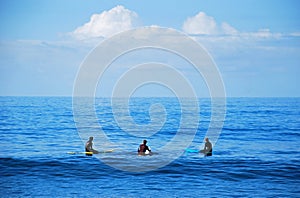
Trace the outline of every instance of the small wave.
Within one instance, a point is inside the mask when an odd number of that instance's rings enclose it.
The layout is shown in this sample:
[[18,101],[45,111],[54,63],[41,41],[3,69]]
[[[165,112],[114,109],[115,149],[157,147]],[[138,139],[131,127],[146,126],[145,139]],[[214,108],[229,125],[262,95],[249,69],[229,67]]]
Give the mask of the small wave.
[[30,159],[3,158],[0,158],[1,162],[1,168],[0,173],[4,176],[11,176],[22,175],[44,177],[72,177],[76,176],[89,178],[94,177],[107,176],[108,173],[112,173],[112,168],[102,164],[97,159],[83,156],[77,156],[75,157],[65,157],[53,159],[42,158]]

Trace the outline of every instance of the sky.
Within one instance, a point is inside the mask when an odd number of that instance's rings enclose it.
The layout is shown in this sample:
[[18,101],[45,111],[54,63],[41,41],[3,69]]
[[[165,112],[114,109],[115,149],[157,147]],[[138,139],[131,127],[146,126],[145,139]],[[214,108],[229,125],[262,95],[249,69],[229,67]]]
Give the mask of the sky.
[[[219,70],[223,80],[227,96],[232,97],[300,97],[299,79],[300,69],[300,2],[296,0],[246,0],[242,1],[236,0],[221,1],[215,0],[188,0],[182,1],[166,0],[162,1],[128,0],[40,0],[0,0],[0,95],[5,96],[72,96],[74,83],[82,62],[89,53],[101,42],[120,32],[145,26],[171,28],[186,34],[199,43],[206,49],[213,59]],[[170,93],[156,88],[144,87],[141,91],[140,95],[162,95]],[[101,84],[104,88],[98,92],[99,96],[110,94],[111,86],[105,84],[114,83],[108,80]],[[202,94],[202,85],[197,85],[197,79],[187,72],[187,76],[195,87],[201,87],[199,96],[208,96],[205,90]],[[176,63],[168,60],[168,63],[178,64],[175,67],[185,73],[187,67],[180,65],[180,59]],[[107,75],[107,79],[116,79],[116,72]],[[125,62],[129,67],[132,59],[128,58]],[[120,68],[119,73],[124,72]],[[166,56],[171,60],[171,56]]]

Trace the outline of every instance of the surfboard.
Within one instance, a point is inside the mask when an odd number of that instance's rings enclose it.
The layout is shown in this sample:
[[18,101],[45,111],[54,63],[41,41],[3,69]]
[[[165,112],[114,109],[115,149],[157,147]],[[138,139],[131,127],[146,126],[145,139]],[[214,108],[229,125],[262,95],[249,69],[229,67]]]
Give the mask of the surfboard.
[[93,152],[75,152],[71,151],[73,152],[67,152],[67,154],[75,155],[76,154],[93,154]]
[[114,149],[109,149],[111,150],[99,151],[97,152],[99,153],[93,153],[95,154],[106,153],[110,153],[114,151]]
[[98,154],[105,153],[109,153],[114,151],[114,149],[109,149],[111,150],[100,151],[94,152],[96,153],[92,152],[76,152],[70,151],[72,152],[67,152],[67,154],[75,155],[76,154]]
[[189,153],[199,153],[199,150],[195,149],[186,149],[185,151]]
[[138,153],[139,156],[149,156],[153,155],[153,152],[149,152],[148,150],[144,153]]

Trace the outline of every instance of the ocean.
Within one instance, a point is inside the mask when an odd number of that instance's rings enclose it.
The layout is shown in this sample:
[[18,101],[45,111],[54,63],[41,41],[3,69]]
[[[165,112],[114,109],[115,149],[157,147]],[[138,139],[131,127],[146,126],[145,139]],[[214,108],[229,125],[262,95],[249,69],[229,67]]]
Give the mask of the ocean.
[[[163,146],[173,140],[180,125],[180,106],[177,98],[135,98],[130,101],[130,116],[143,132],[127,133],[136,129],[126,118],[119,126],[114,115],[118,110],[112,111],[109,98],[96,98],[95,103],[95,111],[98,119],[96,124],[87,122],[85,126],[79,130],[87,131],[86,135],[80,133],[73,116],[72,97],[0,97],[0,174],[0,197],[300,197],[300,98],[227,98],[226,115],[222,132],[213,148],[213,156],[204,158],[202,154],[191,152],[182,152],[167,164],[147,170],[139,171],[136,163],[153,164],[158,163],[163,159],[159,156],[172,156],[173,150]],[[187,149],[202,149],[203,143],[210,122],[211,112],[210,99],[199,99],[200,115],[189,115],[193,117],[199,116],[199,125]],[[80,137],[95,135],[94,146],[97,150],[114,149],[114,152],[104,153],[91,156],[84,156],[84,145],[87,140]],[[143,139],[147,139],[154,156],[137,156],[137,148]],[[149,113],[149,106],[158,103],[165,108],[163,112],[154,110]],[[114,143],[108,144],[103,142],[99,135],[99,125],[104,132],[107,139]],[[188,134],[190,123],[182,123]],[[153,118],[157,120],[159,125],[151,125]],[[147,135],[147,130],[152,131],[151,135]],[[159,122],[160,116],[164,123]],[[77,152],[71,155],[67,152]]]

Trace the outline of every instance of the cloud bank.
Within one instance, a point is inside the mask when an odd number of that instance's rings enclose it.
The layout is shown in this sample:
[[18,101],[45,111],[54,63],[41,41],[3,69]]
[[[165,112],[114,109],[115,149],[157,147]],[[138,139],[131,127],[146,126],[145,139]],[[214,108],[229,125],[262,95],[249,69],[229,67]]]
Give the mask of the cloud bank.
[[[101,38],[108,38],[117,33],[141,26],[138,14],[130,10],[125,8],[124,6],[119,5],[109,10],[105,11],[99,14],[93,14],[88,22],[80,26],[70,33],[72,37],[77,40],[90,41]],[[211,37],[224,39],[225,37],[230,39],[234,38],[245,39],[253,39],[257,40],[264,39],[271,39],[269,38],[277,39],[283,36],[299,36],[299,33],[291,34],[287,35],[280,33],[275,33],[271,32],[268,28],[263,28],[253,32],[242,32],[226,22],[218,23],[217,22],[214,17],[208,15],[204,12],[200,12],[194,16],[189,17],[183,22],[182,29],[184,32],[190,35],[199,37],[200,36]],[[158,26],[154,24],[153,26]]]

